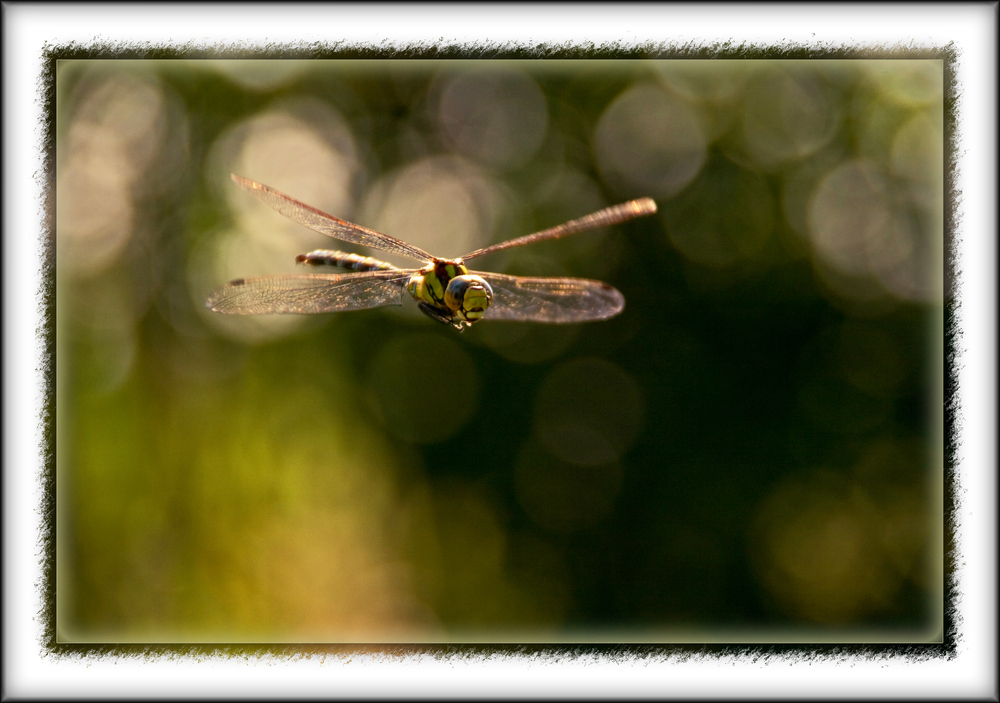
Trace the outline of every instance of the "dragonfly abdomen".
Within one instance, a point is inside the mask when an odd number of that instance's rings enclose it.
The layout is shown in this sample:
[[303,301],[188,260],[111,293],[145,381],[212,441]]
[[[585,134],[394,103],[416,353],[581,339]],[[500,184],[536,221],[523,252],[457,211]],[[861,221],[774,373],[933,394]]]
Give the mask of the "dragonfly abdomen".
[[333,250],[317,250],[296,257],[296,262],[311,265],[321,265],[338,267],[351,270],[361,271],[396,270],[395,266],[371,257],[364,257],[357,254]]

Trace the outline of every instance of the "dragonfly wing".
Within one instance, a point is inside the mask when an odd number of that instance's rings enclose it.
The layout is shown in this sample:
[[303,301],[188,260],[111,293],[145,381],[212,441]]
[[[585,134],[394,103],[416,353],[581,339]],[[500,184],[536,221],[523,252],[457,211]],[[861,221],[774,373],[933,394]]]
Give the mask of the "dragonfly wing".
[[409,257],[424,262],[430,261],[433,257],[425,251],[402,240],[335,217],[284,194],[270,187],[231,173],[232,180],[239,186],[279,213],[298,223],[321,233],[339,240]]
[[544,240],[559,238],[571,234],[620,223],[631,219],[655,213],[658,207],[651,198],[642,198],[606,208],[581,218],[538,232],[476,250],[463,256],[463,260],[467,260],[506,249]]
[[530,321],[549,323],[573,323],[605,319],[618,314],[624,308],[624,297],[617,289],[605,283],[594,280],[562,277],[556,278],[519,277],[493,273],[473,271],[469,273],[483,277],[493,289],[493,299],[483,317],[490,320]]
[[397,270],[391,271],[376,271],[341,274],[291,274],[237,279],[217,289],[206,301],[206,306],[216,312],[232,314],[300,313],[320,313],[355,310],[391,305],[401,305],[406,282],[413,271]]

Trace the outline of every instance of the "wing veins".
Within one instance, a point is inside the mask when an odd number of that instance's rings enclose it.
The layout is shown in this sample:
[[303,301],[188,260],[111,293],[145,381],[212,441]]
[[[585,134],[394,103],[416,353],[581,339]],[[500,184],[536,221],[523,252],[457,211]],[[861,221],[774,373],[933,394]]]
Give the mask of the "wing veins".
[[424,262],[430,261],[434,257],[422,249],[395,237],[335,217],[272,188],[231,173],[231,178],[236,184],[279,213],[300,224],[335,239],[409,257]]
[[531,321],[551,323],[572,323],[606,319],[620,313],[624,306],[624,298],[618,290],[604,282],[588,279],[560,277],[548,278],[522,277],[479,271],[469,272],[481,276],[489,283],[494,293],[493,300],[484,315],[484,319],[498,320]]
[[654,201],[649,198],[642,198],[603,209],[583,217],[534,233],[476,250],[462,257],[463,261],[513,247],[540,241],[559,238],[567,235],[615,224],[639,217],[655,213],[657,209]]
[[216,312],[232,314],[301,313],[322,313],[355,310],[391,305],[401,305],[406,281],[415,269],[403,270],[355,272],[342,274],[286,274],[237,279],[215,290],[206,302],[206,306]]

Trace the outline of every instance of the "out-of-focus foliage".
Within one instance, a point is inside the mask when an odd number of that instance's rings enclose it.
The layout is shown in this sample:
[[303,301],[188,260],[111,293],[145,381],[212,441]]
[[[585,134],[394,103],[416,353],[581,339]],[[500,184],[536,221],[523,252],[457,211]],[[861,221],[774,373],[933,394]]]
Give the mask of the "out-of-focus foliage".
[[[65,641],[378,641],[715,638],[743,632],[938,634],[941,607],[943,94],[941,61],[62,61],[57,79],[58,634]],[[268,210],[230,183],[230,171],[272,186],[326,211],[450,257],[643,195],[657,199],[659,214],[605,230],[502,252],[475,265],[514,274],[586,276],[607,281],[625,293],[626,310],[614,320],[570,327],[483,322],[463,334],[420,316],[413,306],[326,316],[227,317],[204,309],[207,293],[230,278],[293,271],[297,253],[339,245]]]

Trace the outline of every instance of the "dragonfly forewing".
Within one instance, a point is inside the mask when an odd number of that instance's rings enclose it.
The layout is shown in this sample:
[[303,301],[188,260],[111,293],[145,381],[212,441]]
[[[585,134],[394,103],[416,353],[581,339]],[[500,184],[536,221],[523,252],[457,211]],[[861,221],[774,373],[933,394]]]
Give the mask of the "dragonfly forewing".
[[472,271],[487,281],[493,290],[493,300],[482,318],[492,320],[527,321],[550,323],[573,323],[607,319],[620,313],[624,307],[624,297],[617,289],[603,282],[587,279],[518,277],[501,274]]
[[506,249],[544,240],[560,238],[572,234],[619,223],[635,218],[655,213],[658,207],[651,198],[642,198],[606,208],[581,218],[569,221],[551,228],[476,250],[463,256],[463,261]]
[[304,226],[336,239],[408,257],[424,262],[431,260],[433,256],[422,249],[399,239],[335,217],[284,194],[270,187],[231,173],[231,178],[236,184],[279,213]]
[[206,302],[206,306],[216,312],[232,314],[303,313],[321,313],[356,310],[391,305],[401,305],[406,283],[413,270],[375,271],[340,274],[290,274],[237,279],[216,290]]

